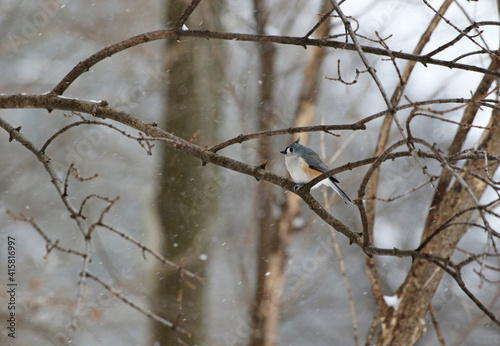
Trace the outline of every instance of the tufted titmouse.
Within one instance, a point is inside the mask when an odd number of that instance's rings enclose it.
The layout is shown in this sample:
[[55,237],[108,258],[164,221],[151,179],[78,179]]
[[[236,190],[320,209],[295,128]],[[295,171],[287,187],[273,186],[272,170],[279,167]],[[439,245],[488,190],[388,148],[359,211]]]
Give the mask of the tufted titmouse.
[[[293,190],[298,191],[302,186],[316,177],[329,170],[328,166],[321,160],[318,154],[311,149],[301,144],[299,139],[279,153],[285,154],[285,160],[286,166],[292,178],[296,184]],[[314,186],[314,188],[322,184],[330,186],[334,191],[338,193],[346,204],[352,204],[351,200],[341,188],[338,184],[339,182],[333,175]]]

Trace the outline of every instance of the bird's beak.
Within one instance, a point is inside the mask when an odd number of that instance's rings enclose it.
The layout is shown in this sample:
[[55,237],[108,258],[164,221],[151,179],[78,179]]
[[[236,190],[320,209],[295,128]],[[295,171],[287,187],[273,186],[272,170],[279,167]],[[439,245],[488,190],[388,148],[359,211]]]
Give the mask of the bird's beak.
[[286,154],[286,149],[282,151],[279,152],[282,154]]

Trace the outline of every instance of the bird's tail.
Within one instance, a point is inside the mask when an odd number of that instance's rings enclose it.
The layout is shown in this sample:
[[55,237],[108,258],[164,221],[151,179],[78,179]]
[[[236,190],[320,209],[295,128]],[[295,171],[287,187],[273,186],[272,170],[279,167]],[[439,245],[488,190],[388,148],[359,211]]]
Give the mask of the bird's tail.
[[345,204],[353,204],[353,203],[349,197],[347,195],[340,187],[336,182],[330,179],[325,179],[325,182],[341,197]]

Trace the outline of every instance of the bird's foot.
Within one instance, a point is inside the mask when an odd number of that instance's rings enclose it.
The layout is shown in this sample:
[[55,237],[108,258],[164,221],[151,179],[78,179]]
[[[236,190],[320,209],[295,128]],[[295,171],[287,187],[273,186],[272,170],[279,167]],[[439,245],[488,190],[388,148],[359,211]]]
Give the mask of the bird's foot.
[[294,187],[294,191],[296,192],[301,188],[303,188],[301,187],[305,184],[296,184]]

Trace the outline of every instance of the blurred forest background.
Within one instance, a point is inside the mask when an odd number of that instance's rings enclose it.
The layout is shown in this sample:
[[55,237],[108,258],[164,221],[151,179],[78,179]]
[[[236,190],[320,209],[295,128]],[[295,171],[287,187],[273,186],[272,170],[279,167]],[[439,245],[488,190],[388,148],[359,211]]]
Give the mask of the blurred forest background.
[[[198,159],[157,141],[149,156],[136,141],[106,126],[88,125],[73,127],[56,138],[45,150],[63,182],[72,163],[82,179],[99,175],[91,180],[68,179],[68,195],[77,207],[90,194],[97,194],[82,209],[92,223],[104,215],[105,222],[120,233],[102,227],[92,231],[92,256],[88,271],[110,286],[106,287],[89,277],[80,295],[82,257],[45,246],[50,243],[28,222],[20,222],[20,213],[32,219],[53,244],[84,253],[87,245],[37,158],[2,131],[0,139],[0,318],[7,320],[6,238],[16,238],[17,260],[17,336],[14,343],[1,322],[0,345],[167,345],[182,344],[215,345],[333,345],[372,344],[383,335],[381,306],[366,266],[377,267],[379,288],[385,296],[397,295],[413,264],[412,257],[379,256],[371,262],[360,247],[322,221],[295,193],[256,178],[210,164],[204,167]],[[70,86],[63,96],[83,100],[106,100],[110,107],[128,113],[198,145],[210,147],[241,134],[300,126],[352,124],[388,108],[359,55],[353,50],[190,37],[179,37],[136,45],[93,66]],[[0,0],[0,94],[40,94],[50,91],[79,62],[110,45],[144,32],[174,27],[190,1],[116,1],[94,2],[59,0],[14,1]],[[499,11],[496,1],[348,1],[340,5],[364,45],[382,48],[386,43],[392,51],[413,52],[440,7],[447,21],[439,17],[422,54],[426,54],[455,38],[474,22],[497,22],[468,32],[473,39],[463,38],[436,56],[445,61],[479,49],[495,52],[499,44]],[[314,32],[309,32],[332,7],[332,2],[294,0],[252,1],[201,1],[185,24],[185,29],[270,35],[326,38],[347,43],[345,26],[338,16],[327,17]],[[377,219],[370,224],[374,244],[380,248],[418,249],[435,192],[428,176],[439,177],[444,166],[436,161],[425,161],[425,169],[411,155],[383,165],[372,206]],[[368,122],[364,131],[321,131],[261,137],[226,147],[218,153],[257,167],[269,159],[265,169],[283,177],[288,177],[281,151],[299,136],[333,168],[375,156],[385,117]],[[444,274],[432,299],[432,313],[426,314],[414,340],[420,345],[494,345],[500,340],[500,327],[484,314],[448,274]],[[471,98],[486,74],[418,62],[396,104],[436,99]],[[82,119],[68,111],[35,109],[1,109],[0,116],[39,148],[61,128]],[[431,105],[452,123],[421,116],[412,121],[412,134],[434,145],[446,155],[455,138],[467,102]],[[498,255],[463,270],[462,275],[469,289],[494,315],[500,315]],[[357,206],[346,205],[330,191],[320,188],[311,193],[335,217],[355,232],[362,232],[363,222]],[[471,225],[460,241],[456,261],[474,253],[497,254],[495,233]],[[367,55],[390,98],[401,80],[407,61],[397,60],[397,70],[389,57]],[[347,194],[354,199],[371,163],[335,174]],[[130,237],[207,281],[197,281],[157,261],[152,254],[119,234]],[[486,131],[479,127],[467,127],[466,139],[455,153],[468,148],[487,150],[476,145]],[[493,63],[491,54],[473,54],[457,61],[487,69]],[[487,126],[495,114],[491,107],[477,107],[473,126]],[[493,230],[500,229],[497,215],[488,213],[483,220],[476,211],[471,217],[479,225],[486,219]],[[190,338],[151,318],[153,313],[192,333]],[[402,139],[398,126],[392,125],[383,149]],[[493,78],[482,93],[496,102],[497,77]],[[480,196],[483,206],[499,198],[494,186]],[[136,137],[139,132],[117,122],[105,121]],[[412,112],[409,108],[396,113],[403,126]],[[493,182],[500,180],[493,167],[489,172]],[[128,301],[151,313],[139,313]],[[78,305],[76,329],[71,325]],[[483,210],[495,212],[496,202]],[[127,300],[112,294],[111,287]]]

